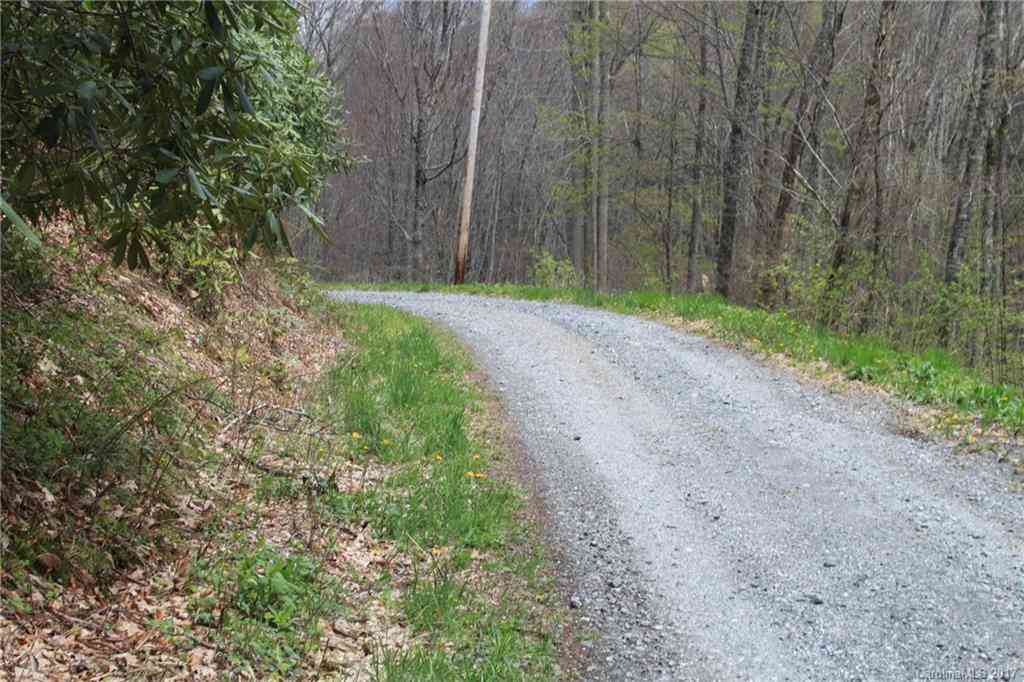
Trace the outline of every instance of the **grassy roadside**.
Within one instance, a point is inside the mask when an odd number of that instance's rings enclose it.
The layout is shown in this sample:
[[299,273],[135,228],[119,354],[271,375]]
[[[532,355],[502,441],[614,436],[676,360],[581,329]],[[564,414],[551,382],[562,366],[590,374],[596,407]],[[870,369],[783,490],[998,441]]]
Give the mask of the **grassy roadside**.
[[540,550],[517,512],[520,492],[490,474],[503,452],[494,444],[486,398],[468,377],[469,362],[452,339],[424,322],[382,308],[336,305],[296,273],[294,263],[251,258],[211,305],[170,268],[131,272],[110,267],[106,254],[57,223],[45,233],[45,249],[20,253],[6,243],[3,277],[3,412],[0,517],[0,679],[549,679],[555,677],[554,616]]
[[399,607],[419,639],[405,651],[386,653],[376,661],[381,680],[548,679],[555,675],[551,624],[544,621],[549,584],[539,569],[543,562],[516,516],[519,494],[508,483],[491,477],[490,470],[501,453],[485,437],[486,418],[480,392],[467,378],[471,367],[465,355],[451,337],[421,320],[382,306],[343,306],[349,337],[360,350],[327,375],[323,407],[344,423],[344,427],[368,455],[393,469],[383,484],[368,493],[345,501],[335,512],[351,518],[365,518],[401,551],[413,558],[413,574],[400,589],[390,588],[389,601]]
[[945,411],[934,425],[950,433],[996,426],[1018,437],[1024,430],[1024,388],[1007,384],[993,384],[940,349],[918,354],[899,350],[877,338],[840,335],[795,319],[783,312],[771,312],[729,304],[717,296],[644,292],[600,293],[585,289],[560,289],[508,284],[452,286],[451,285],[399,284],[333,284],[328,286],[389,290],[431,291],[490,295],[542,301],[558,301],[606,309],[625,314],[643,315],[681,324],[701,333],[761,353],[783,356],[799,365],[825,363],[848,379],[879,386],[894,394]]

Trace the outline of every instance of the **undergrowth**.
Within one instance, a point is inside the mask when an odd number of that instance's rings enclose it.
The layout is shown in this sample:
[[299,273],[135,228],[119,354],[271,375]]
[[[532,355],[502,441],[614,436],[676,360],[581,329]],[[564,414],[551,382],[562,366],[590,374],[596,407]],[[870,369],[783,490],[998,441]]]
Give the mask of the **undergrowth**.
[[27,662],[48,677],[319,678],[370,674],[380,679],[548,679],[555,675],[544,578],[538,552],[517,516],[519,493],[489,473],[498,451],[478,435],[482,398],[465,376],[471,365],[451,339],[423,322],[384,308],[344,306],[329,301],[288,259],[213,259],[206,247],[172,253],[149,273],[113,269],[94,242],[57,223],[47,227],[42,248],[26,249],[5,236],[3,281],[2,509],[0,515],[0,670],[17,671]]
[[918,353],[897,349],[882,339],[857,335],[841,335],[819,326],[795,319],[784,312],[775,312],[729,304],[718,296],[706,294],[669,294],[654,292],[601,293],[589,289],[569,288],[550,288],[508,284],[451,286],[446,285],[400,284],[344,285],[387,290],[437,291],[492,295],[539,301],[551,300],[607,309],[626,314],[641,314],[707,324],[707,332],[715,337],[768,353],[778,353],[802,363],[823,361],[843,372],[849,379],[879,385],[900,396],[925,404],[953,410],[966,417],[977,416],[987,425],[996,424],[1017,435],[1024,433],[1024,388],[1018,385],[992,383],[975,371],[965,367],[950,354],[937,348]]
[[258,672],[288,675],[312,652],[319,648],[322,634],[321,622],[341,612],[342,596],[339,584],[314,558],[301,553],[286,554],[280,549],[262,541],[253,546],[232,546],[231,550],[200,558],[192,567],[193,594],[189,605],[195,616],[195,624],[217,634],[216,640],[228,650],[231,664],[252,676]]

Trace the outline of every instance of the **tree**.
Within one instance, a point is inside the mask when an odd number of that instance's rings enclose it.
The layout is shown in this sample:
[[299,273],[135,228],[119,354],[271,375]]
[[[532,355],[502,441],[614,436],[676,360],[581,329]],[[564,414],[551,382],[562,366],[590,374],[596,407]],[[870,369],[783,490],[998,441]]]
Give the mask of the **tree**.
[[[427,248],[430,237],[428,221],[432,221],[435,233],[443,223],[438,204],[432,205],[431,185],[443,181],[465,152],[465,148],[460,142],[463,117],[455,115],[456,105],[467,91],[467,72],[460,67],[469,50],[459,39],[469,5],[457,2],[403,2],[396,6],[380,5],[373,8],[372,33],[368,48],[376,70],[367,97],[378,103],[384,95],[378,90],[383,87],[389,98],[390,126],[400,132],[404,167],[396,170],[408,175],[408,197],[392,224],[397,226],[407,244],[406,277],[416,279],[433,274]],[[446,271],[454,259],[449,256],[445,265]]]
[[610,77],[611,65],[607,47],[608,17],[608,7],[607,0],[595,0],[598,26],[597,45],[595,61],[598,81],[597,96],[598,101],[596,125],[597,129],[597,179],[596,183],[597,211],[596,234],[596,287],[602,291],[608,289],[608,229],[609,225],[608,120]]
[[970,131],[966,139],[967,149],[959,181],[949,238],[944,279],[947,284],[957,282],[964,260],[964,246],[966,238],[966,230],[970,217],[975,194],[976,175],[983,161],[987,132],[992,126],[988,125],[990,113],[990,101],[995,65],[995,47],[997,39],[997,18],[999,13],[997,0],[981,0],[979,6],[981,14],[977,34],[977,53],[980,59],[980,70],[976,72],[974,87],[977,94],[974,114],[970,121]]
[[704,156],[708,99],[707,90],[708,67],[707,62],[707,38],[703,30],[699,36],[699,91],[693,147],[691,223],[687,252],[686,290],[692,292],[698,289],[698,272],[697,261],[702,250],[703,222],[703,196]]
[[[801,90],[784,146],[783,165],[778,201],[767,228],[766,267],[770,269],[778,265],[784,246],[786,220],[792,205],[799,168],[805,147],[812,143],[807,136],[808,131],[816,130],[825,94],[828,90],[835,59],[835,39],[843,24],[846,7],[846,1],[827,0],[822,5],[822,17],[809,62],[797,66],[803,71]],[[762,277],[761,294],[761,303],[769,303],[774,291],[771,276]]]
[[149,263],[148,251],[168,249],[197,220],[206,221],[225,239],[248,247],[257,242],[289,246],[278,216],[293,204],[317,221],[310,208],[325,177],[350,164],[338,142],[337,102],[328,83],[314,74],[316,64],[293,40],[298,15],[286,2],[118,3],[84,4],[43,2],[3,4],[2,170],[8,203],[30,222],[66,210],[95,217],[86,224],[109,226],[108,245],[117,264],[125,260],[131,268]]
[[[1024,214],[1024,108],[1019,105],[1024,35],[1020,3],[997,4],[1003,26],[984,118],[977,117],[985,61],[975,39],[986,19],[976,3],[693,3],[640,0],[630,3],[495,3],[479,132],[467,279],[531,282],[535,263],[569,259],[593,286],[612,288],[665,287],[674,277],[692,291],[701,290],[704,256],[718,273],[717,284],[735,302],[760,302],[812,323],[830,320],[914,350],[942,343],[966,363],[1023,380],[1024,244],[1019,217]],[[370,160],[348,175],[334,177],[322,203],[333,239],[319,258],[335,274],[361,278],[406,276],[448,278],[455,258],[462,173],[445,172],[464,152],[477,32],[471,2],[447,4],[460,17],[434,62],[429,31],[412,31],[411,7],[398,3],[371,4],[361,24],[348,0],[316,0],[324,27],[336,12],[335,29],[322,32],[331,49],[315,48],[347,93],[352,145]],[[417,76],[425,93],[436,63],[452,73],[427,103],[421,162],[429,181],[416,187]],[[944,287],[955,203],[974,199],[961,232],[962,277]],[[423,216],[423,269],[398,267],[412,256],[415,216]],[[939,309],[966,335],[955,344],[938,334]],[[422,4],[421,19],[433,11],[437,35],[447,5]],[[959,191],[971,156],[971,191]]]
[[865,185],[870,178],[873,182],[875,207],[873,233],[873,246],[876,258],[881,229],[881,204],[882,198],[879,171],[879,146],[881,139],[881,123],[882,117],[881,86],[888,42],[896,10],[896,0],[884,0],[880,6],[871,62],[865,85],[865,91],[861,115],[849,151],[851,170],[837,227],[837,235],[828,277],[827,292],[834,288],[840,272],[850,256],[851,227],[854,219],[854,211],[858,208],[866,189]]
[[751,142],[749,130],[749,121],[755,105],[753,76],[757,71],[758,36],[762,33],[768,13],[766,3],[758,0],[747,4],[743,35],[737,68],[735,91],[731,116],[728,148],[724,162],[722,182],[723,201],[721,219],[720,238],[718,250],[716,291],[722,296],[729,297],[735,240],[739,215],[739,207],[743,166],[749,157]]

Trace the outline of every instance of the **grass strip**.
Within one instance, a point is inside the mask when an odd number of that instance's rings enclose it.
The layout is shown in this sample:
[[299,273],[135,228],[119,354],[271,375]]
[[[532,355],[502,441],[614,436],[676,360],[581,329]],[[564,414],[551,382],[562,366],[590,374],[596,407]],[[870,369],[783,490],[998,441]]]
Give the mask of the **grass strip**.
[[509,483],[493,478],[489,471],[501,453],[473,428],[483,416],[483,396],[466,375],[472,368],[466,355],[450,336],[418,318],[381,306],[341,305],[346,337],[354,346],[326,376],[319,406],[327,419],[342,426],[358,452],[395,466],[395,472],[381,484],[355,498],[340,496],[333,510],[338,514],[369,520],[372,528],[418,558],[414,581],[392,591],[394,602],[421,637],[411,648],[378,656],[376,674],[381,680],[552,679],[556,675],[554,643],[549,624],[540,623],[551,584],[540,569],[542,561],[517,513],[521,497]]
[[562,289],[509,284],[452,286],[420,283],[354,284],[329,284],[333,288],[347,288],[476,294],[540,301],[556,301],[611,310],[620,313],[705,323],[710,336],[770,354],[779,353],[799,363],[825,362],[844,373],[846,378],[880,386],[899,396],[924,404],[951,410],[962,418],[979,418],[984,425],[999,425],[1016,436],[1024,432],[1024,388],[1017,385],[992,383],[939,348],[917,353],[897,349],[883,339],[869,336],[841,335],[824,328],[793,318],[784,311],[774,312],[731,304],[717,296],[708,294],[672,294],[635,291],[602,293],[587,289]]

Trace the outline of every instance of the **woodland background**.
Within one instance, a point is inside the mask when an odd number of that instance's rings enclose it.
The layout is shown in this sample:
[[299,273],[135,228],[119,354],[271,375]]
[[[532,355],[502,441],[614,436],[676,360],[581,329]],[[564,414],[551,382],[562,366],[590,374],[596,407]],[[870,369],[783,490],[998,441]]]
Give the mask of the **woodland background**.
[[[776,308],[835,329],[875,336],[915,351],[941,346],[1000,381],[1024,380],[1024,227],[1024,157],[1024,5],[987,0],[980,2],[817,2],[502,2],[494,4],[472,224],[469,279],[673,291],[714,291],[736,302]],[[331,178],[318,206],[329,242],[307,229],[292,238],[298,252],[324,279],[442,281],[452,274],[480,6],[472,2],[384,3],[319,0],[304,5],[300,37],[325,74],[346,93],[346,132],[356,169]]]

